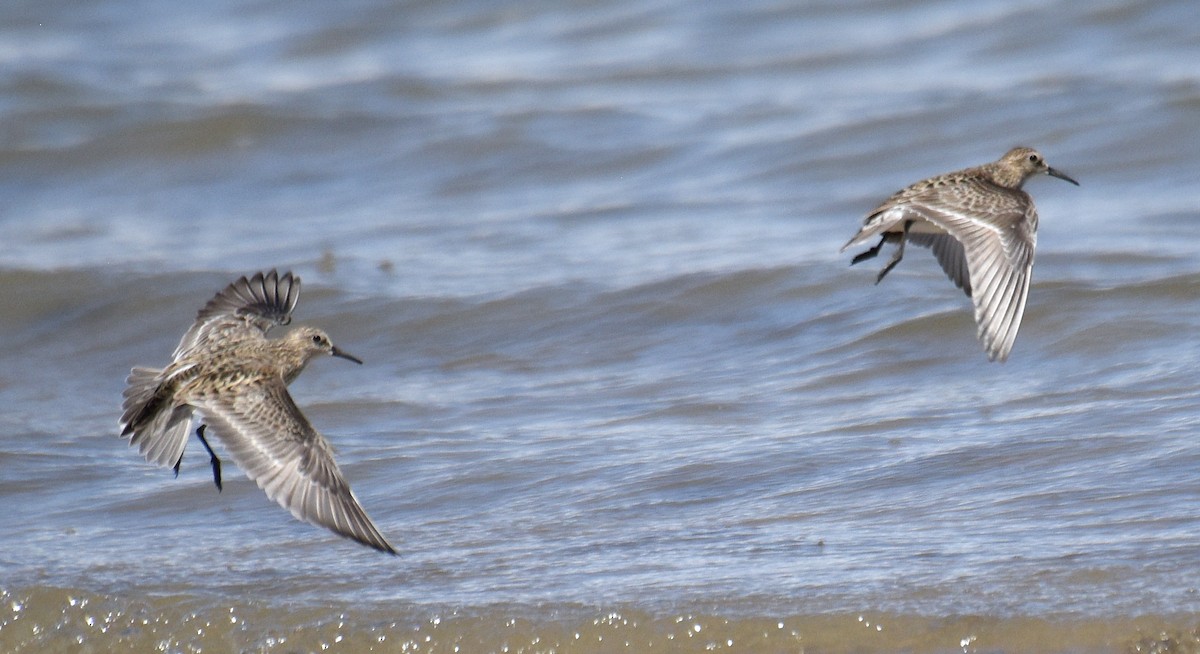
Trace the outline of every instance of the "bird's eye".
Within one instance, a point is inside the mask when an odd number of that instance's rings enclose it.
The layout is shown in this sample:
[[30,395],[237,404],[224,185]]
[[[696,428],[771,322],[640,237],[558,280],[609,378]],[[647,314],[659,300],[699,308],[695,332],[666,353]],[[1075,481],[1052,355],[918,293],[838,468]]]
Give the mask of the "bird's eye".
[[1030,162],[1037,163],[1039,160],[1039,156],[1036,154],[1031,154],[1027,157]]
[[319,335],[312,335],[312,340],[314,344],[322,344],[323,340],[321,336]]

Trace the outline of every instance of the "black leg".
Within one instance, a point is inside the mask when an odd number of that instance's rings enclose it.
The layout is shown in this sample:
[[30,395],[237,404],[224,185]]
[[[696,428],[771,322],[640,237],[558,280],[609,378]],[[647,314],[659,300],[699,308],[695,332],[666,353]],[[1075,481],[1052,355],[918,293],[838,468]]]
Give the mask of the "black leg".
[[885,233],[877,244],[873,247],[855,256],[852,260],[850,264],[852,266],[863,261],[871,259],[878,255],[879,251],[887,241],[889,235]]
[[210,462],[212,467],[215,485],[220,493],[222,489],[221,466],[219,458],[217,457],[205,438],[204,433],[207,425],[201,424],[195,433],[207,451],[210,455]]
[[877,277],[876,284],[878,284],[886,275],[893,268],[901,261],[908,233],[913,223],[912,219],[904,222],[903,232],[899,235],[899,244],[894,254],[887,264],[879,273]]

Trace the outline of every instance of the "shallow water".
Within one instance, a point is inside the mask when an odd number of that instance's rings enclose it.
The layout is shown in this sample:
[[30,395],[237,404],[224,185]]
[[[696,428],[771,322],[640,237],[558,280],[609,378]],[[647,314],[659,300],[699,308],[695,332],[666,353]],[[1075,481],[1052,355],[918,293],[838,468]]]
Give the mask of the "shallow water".
[[[361,3],[332,7],[274,3],[0,6],[0,334],[0,499],[11,517],[0,538],[0,650],[67,651],[124,644],[167,651],[321,649],[397,651],[700,651],[1163,651],[1196,650],[1200,547],[1199,347],[1200,229],[1200,46],[1191,3],[678,3]],[[236,276],[273,267],[295,270],[306,281],[296,320],[320,326],[368,365],[318,360],[292,387],[298,402],[334,444],[357,496],[402,554],[390,559],[290,518],[229,464],[218,495],[202,448],[190,447],[178,479],[145,463],[115,435],[123,380],[132,365],[163,365],[200,305]],[[837,251],[877,201],[917,178],[994,159],[1015,144],[1033,145],[1083,186],[1038,177],[1027,185],[1042,214],[1038,261],[1023,327],[1008,364],[989,364],[975,339],[970,305],[918,248],[882,283]]]

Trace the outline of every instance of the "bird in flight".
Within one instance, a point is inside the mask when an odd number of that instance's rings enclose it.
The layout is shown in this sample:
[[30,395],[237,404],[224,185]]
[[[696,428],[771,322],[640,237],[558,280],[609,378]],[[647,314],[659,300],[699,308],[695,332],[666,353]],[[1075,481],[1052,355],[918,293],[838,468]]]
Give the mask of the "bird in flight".
[[298,518],[388,554],[397,553],[364,511],[334,459],[332,446],[299,409],[287,389],[314,357],[335,356],[361,364],[359,359],[335,347],[324,330],[300,326],[278,339],[266,338],[271,328],[290,324],[300,291],[300,276],[272,271],[236,280],[205,304],[177,347],[170,363],[163,369],[134,367],[126,382],[120,432],[149,462],[178,469],[196,413],[201,423],[195,432],[210,455],[216,487],[221,490],[221,463],[205,437],[206,429],[215,434],[237,464],[267,495]]
[[994,162],[925,179],[897,192],[867,216],[861,229],[840,250],[844,251],[880,235],[879,243],[854,257],[850,265],[875,257],[886,242],[898,243],[894,254],[877,276],[877,284],[902,260],[906,241],[930,248],[948,277],[972,299],[979,337],[991,361],[1005,361],[1011,350],[1026,306],[1034,257],[1038,217],[1033,200],[1021,187],[1032,175],[1047,174],[1079,186],[1077,181],[1048,165],[1040,153],[1032,148],[1016,147]]

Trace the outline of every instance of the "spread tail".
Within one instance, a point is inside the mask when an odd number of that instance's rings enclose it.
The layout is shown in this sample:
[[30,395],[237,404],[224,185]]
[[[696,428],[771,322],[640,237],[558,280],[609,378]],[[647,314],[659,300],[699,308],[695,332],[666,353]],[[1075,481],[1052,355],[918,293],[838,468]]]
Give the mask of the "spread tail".
[[192,413],[191,406],[170,406],[161,392],[161,371],[149,368],[134,367],[127,380],[128,385],[124,392],[123,413],[120,420],[121,436],[129,439],[131,445],[136,445],[147,461],[163,466],[174,466],[182,456],[187,442]]

